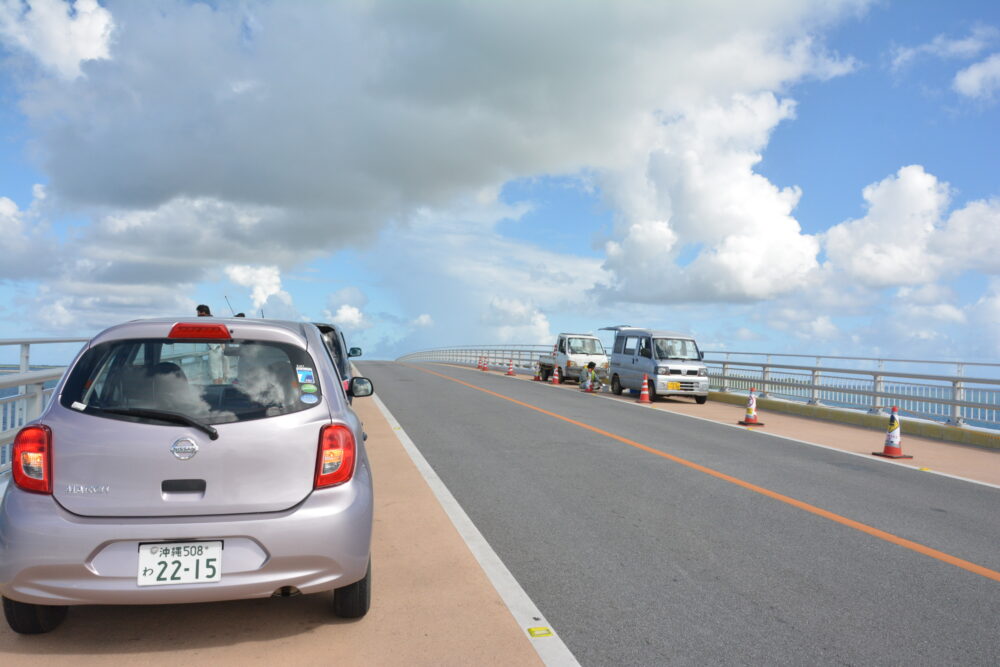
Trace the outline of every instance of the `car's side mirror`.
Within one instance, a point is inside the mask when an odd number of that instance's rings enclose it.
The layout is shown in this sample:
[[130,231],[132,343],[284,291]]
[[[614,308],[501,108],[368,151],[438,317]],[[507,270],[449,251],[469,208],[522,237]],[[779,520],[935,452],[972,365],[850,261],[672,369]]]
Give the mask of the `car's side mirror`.
[[348,389],[348,394],[353,397],[366,397],[371,396],[374,392],[373,382],[369,379],[364,377],[353,377],[350,381]]
[[357,357],[362,355],[362,349],[358,347],[351,347],[348,352],[348,357]]

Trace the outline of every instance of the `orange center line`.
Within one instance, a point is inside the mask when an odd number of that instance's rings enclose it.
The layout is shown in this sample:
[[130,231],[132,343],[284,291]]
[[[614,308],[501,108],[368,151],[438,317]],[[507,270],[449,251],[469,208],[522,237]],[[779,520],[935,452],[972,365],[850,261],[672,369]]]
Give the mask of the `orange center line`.
[[1000,572],[987,568],[854,520],[701,465],[590,425],[452,377],[425,368],[403,364],[408,367],[428,373],[535,411],[660,457],[781,502],[891,543],[993,580],[1000,583]]

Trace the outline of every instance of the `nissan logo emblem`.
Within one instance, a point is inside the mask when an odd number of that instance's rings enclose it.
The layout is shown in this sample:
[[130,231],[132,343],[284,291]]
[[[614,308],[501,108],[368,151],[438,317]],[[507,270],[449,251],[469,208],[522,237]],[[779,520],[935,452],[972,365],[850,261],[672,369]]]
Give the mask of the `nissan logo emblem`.
[[178,460],[187,460],[193,457],[198,451],[199,447],[194,441],[188,438],[183,438],[176,441],[171,445],[170,450]]

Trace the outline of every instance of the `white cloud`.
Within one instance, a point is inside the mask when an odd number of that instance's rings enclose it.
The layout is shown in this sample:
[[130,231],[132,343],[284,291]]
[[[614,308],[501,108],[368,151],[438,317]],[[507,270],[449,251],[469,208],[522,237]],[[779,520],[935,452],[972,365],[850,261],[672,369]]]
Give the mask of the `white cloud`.
[[534,305],[516,299],[498,297],[491,300],[488,308],[481,317],[483,321],[494,328],[497,343],[509,343],[542,344],[551,342],[553,337],[547,317]]
[[226,267],[225,271],[230,280],[239,285],[251,288],[251,296],[255,310],[261,308],[272,295],[287,304],[291,304],[291,296],[281,289],[281,281],[280,270],[275,266],[230,265]]
[[914,62],[918,57],[926,55],[941,58],[959,58],[964,59],[973,58],[1000,41],[1000,30],[993,26],[979,24],[973,27],[968,35],[962,38],[952,38],[942,34],[934,37],[930,42],[914,47],[898,47],[893,50],[891,66],[892,70],[898,70]]
[[349,286],[341,289],[329,295],[327,300],[330,307],[335,309],[341,305],[349,305],[361,308],[368,304],[368,298],[360,288]]
[[349,331],[360,331],[371,327],[372,325],[368,318],[358,307],[345,304],[339,307],[334,314],[327,311],[326,316],[329,321]]
[[964,207],[952,213],[948,220],[946,228],[940,235],[936,246],[951,261],[951,265],[956,271],[979,270],[992,274],[1000,274],[1000,199],[972,201]]
[[4,258],[0,264],[0,281],[23,281],[47,277],[57,274],[62,264],[60,249],[54,240],[48,235],[46,226],[39,224],[37,206],[44,197],[44,190],[36,190],[36,199],[27,210],[21,210],[13,200],[0,196],[0,257]]
[[768,299],[801,287],[818,268],[816,257],[819,247],[815,238],[803,234],[792,213],[801,193],[797,188],[780,189],[753,170],[774,126],[793,115],[794,104],[765,92],[755,96],[735,95],[727,104],[713,103],[693,108],[650,129],[648,144],[655,146],[642,167],[610,176],[604,183],[608,197],[622,214],[622,238],[608,242],[605,268],[615,275],[610,287],[600,290],[602,297],[651,303],[698,301],[750,301]]
[[411,321],[412,326],[424,328],[433,326],[434,322],[432,317],[428,314],[425,313],[418,316],[418,317]]
[[29,54],[38,60],[41,65],[66,79],[72,79],[81,75],[81,63],[85,61],[108,59],[110,55],[110,45],[114,24],[111,13],[95,0],[76,0],[70,3],[59,0],[0,0],[0,41]]
[[[448,326],[436,306],[450,307],[485,328],[495,297],[535,305],[537,317],[525,324],[527,336],[541,335],[550,312],[591,307],[598,284],[609,299],[661,302],[769,299],[810,281],[816,270],[817,239],[802,233],[792,214],[801,192],[796,187],[780,188],[753,171],[774,127],[795,115],[787,90],[799,81],[843,75],[854,67],[853,60],[829,55],[814,34],[867,4],[861,0],[664,3],[429,3],[416,10],[405,3],[242,2],[212,4],[165,0],[155,3],[114,2],[113,57],[85,65],[85,78],[26,81],[20,102],[46,166],[50,197],[64,207],[92,207],[99,222],[75,238],[75,276],[83,285],[175,290],[222,276],[224,267],[268,265],[285,272],[336,248],[377,245],[388,252],[378,267],[398,304],[420,304],[397,317],[402,328],[425,310],[436,313],[435,330]],[[608,259],[503,238],[494,232],[498,220],[516,220],[530,212],[531,202],[510,204],[496,197],[506,182],[543,175],[594,175],[616,217]],[[330,316],[372,322],[366,305],[346,298],[330,307]],[[281,298],[263,286],[253,300]],[[158,301],[149,308],[171,308],[172,302]]]
[[902,167],[897,174],[864,188],[863,195],[868,207],[865,217],[836,225],[823,234],[828,261],[852,279],[874,287],[922,284],[935,280],[945,267],[944,259],[934,252],[933,240],[942,220],[942,215],[949,202],[949,187],[917,165]]
[[976,99],[991,99],[1000,88],[1000,53],[997,53],[980,62],[972,65],[956,74],[953,84],[953,88],[962,95]]

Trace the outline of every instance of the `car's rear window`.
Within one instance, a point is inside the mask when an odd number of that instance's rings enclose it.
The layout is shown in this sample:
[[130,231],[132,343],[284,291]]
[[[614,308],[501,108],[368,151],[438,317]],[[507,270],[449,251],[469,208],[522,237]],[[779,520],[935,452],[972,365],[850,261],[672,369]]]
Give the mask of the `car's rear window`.
[[109,342],[91,348],[72,369],[61,398],[64,406],[97,415],[108,409],[116,411],[106,416],[117,418],[130,409],[180,413],[206,424],[217,424],[252,420],[288,414],[312,407],[320,402],[320,386],[316,366],[306,351],[289,344],[251,340],[205,341],[158,339],[136,339]]

